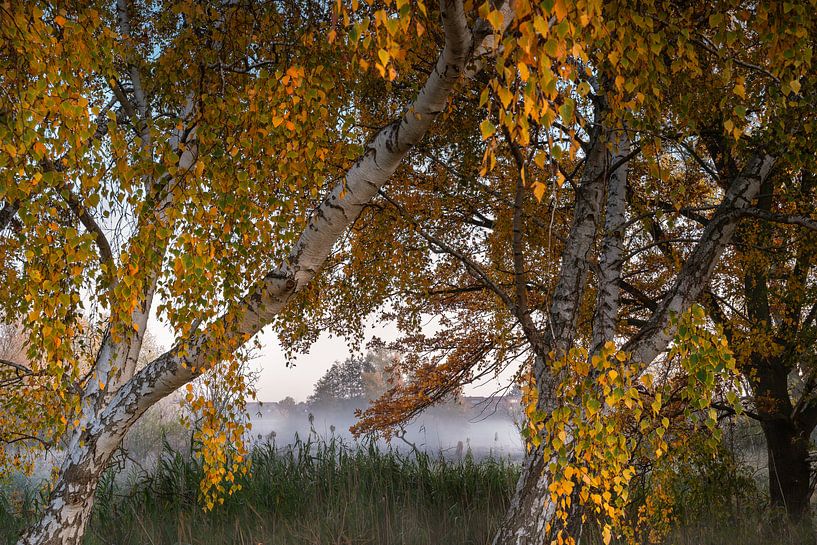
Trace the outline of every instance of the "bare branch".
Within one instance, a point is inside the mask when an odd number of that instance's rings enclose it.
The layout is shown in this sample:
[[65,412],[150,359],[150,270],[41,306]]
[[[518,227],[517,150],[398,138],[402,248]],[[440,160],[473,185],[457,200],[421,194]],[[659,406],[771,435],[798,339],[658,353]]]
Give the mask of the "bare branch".
[[647,309],[655,311],[658,305],[658,303],[649,297],[637,288],[620,277],[618,283],[619,288],[623,290],[632,296]]
[[[772,79],[776,83],[780,84],[780,79],[768,70],[760,66],[744,61],[735,57],[731,57],[730,60],[736,64],[747,69],[761,73]],[[698,38],[692,37],[690,41],[706,50],[706,51],[719,58],[722,58],[722,52],[718,50],[716,46],[705,36],[702,36]]]
[[415,219],[410,216],[402,205],[381,190],[381,196],[394,206],[406,220],[410,222],[417,233],[431,244],[436,246],[446,253],[454,257],[463,264],[470,275],[496,294],[501,299],[508,309],[516,315],[518,311],[518,307],[507,293],[495,282],[490,277],[479,265],[462,252],[435,236],[420,226]]
[[528,304],[527,275],[525,269],[522,226],[523,208],[526,190],[524,184],[524,179],[526,164],[519,147],[515,144],[507,128],[503,126],[503,134],[512,154],[517,170],[516,183],[513,206],[512,231],[512,238],[513,270],[515,290],[515,303],[510,309],[516,316],[527,338],[536,352],[540,352],[544,349],[542,336],[530,316]]
[[798,215],[781,214],[771,212],[757,208],[748,208],[742,212],[742,215],[756,218],[775,223],[797,225],[813,231],[817,231],[817,221],[806,216]]
[[20,373],[22,373],[25,375],[32,375],[33,373],[31,369],[21,364],[5,359],[0,358],[0,365],[10,367]]
[[107,270],[107,275],[112,275],[115,267],[113,253],[109,242],[104,232],[86,208],[82,204],[77,196],[71,191],[71,187],[67,186],[65,192],[60,192],[63,198],[66,202],[74,215],[79,219],[88,232],[92,233],[100,254],[99,258],[101,266]]

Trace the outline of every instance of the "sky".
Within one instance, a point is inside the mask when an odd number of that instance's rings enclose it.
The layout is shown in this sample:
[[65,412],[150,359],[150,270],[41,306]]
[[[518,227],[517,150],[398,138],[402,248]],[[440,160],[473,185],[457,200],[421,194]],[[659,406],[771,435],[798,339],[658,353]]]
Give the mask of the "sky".
[[[253,363],[260,372],[257,387],[257,400],[270,402],[279,401],[290,395],[297,401],[304,401],[312,392],[315,384],[331,366],[336,361],[342,361],[354,353],[343,338],[334,337],[324,334],[312,346],[308,354],[297,355],[294,366],[287,367],[285,356],[277,337],[271,327],[267,327],[259,335],[261,350],[259,356]],[[498,378],[465,387],[465,395],[489,395],[511,380],[512,370],[508,370]],[[367,342],[376,336],[387,342],[397,339],[398,331],[393,324],[369,324],[362,346],[364,350]],[[160,346],[165,350],[173,345],[173,333],[168,327],[157,320],[154,313],[148,325],[148,329],[156,338]]]

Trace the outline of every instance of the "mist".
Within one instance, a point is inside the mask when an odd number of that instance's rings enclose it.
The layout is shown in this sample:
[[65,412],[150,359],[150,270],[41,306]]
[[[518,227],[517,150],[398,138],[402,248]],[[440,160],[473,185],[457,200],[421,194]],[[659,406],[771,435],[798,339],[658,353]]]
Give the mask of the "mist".
[[[378,441],[381,445],[404,452],[419,451],[448,458],[460,458],[468,454],[480,459],[489,457],[519,460],[523,457],[524,447],[519,428],[519,400],[511,398],[486,398],[466,397],[459,400],[432,407],[398,430],[388,442],[381,437]],[[335,438],[351,444],[358,440],[348,430],[356,421],[355,410],[366,408],[365,402],[344,401],[330,404],[284,403],[255,403],[247,405],[252,425],[251,438],[253,442],[268,441],[281,448],[289,445],[298,438],[304,439],[311,435],[323,439]]]

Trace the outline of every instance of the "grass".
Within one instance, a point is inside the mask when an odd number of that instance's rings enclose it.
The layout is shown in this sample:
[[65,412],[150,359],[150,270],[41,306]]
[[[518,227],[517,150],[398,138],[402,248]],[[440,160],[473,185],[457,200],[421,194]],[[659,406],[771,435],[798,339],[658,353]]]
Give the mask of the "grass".
[[759,509],[744,513],[742,517],[727,523],[719,525],[707,520],[703,520],[679,527],[673,530],[662,545],[814,545],[816,541],[813,529],[805,525],[795,526],[785,523],[776,523],[772,521],[767,511]]
[[[99,486],[94,513],[85,541],[85,545],[213,545],[217,544],[266,545],[358,545],[427,544],[466,545],[489,544],[514,489],[519,467],[506,461],[489,459],[477,461],[468,455],[458,462],[436,458],[421,453],[406,455],[368,443],[349,445],[335,438],[324,441],[311,436],[281,449],[269,444],[257,445],[252,454],[253,473],[241,481],[242,489],[213,512],[203,512],[196,496],[202,470],[196,461],[166,445],[154,469],[124,475],[108,471]],[[687,507],[681,520],[662,545],[799,545],[816,543],[811,528],[774,524],[761,496],[730,493],[726,480],[712,480],[713,471],[695,472],[678,481],[677,499]],[[0,543],[13,543],[22,526],[33,520],[45,499],[42,493],[29,487],[6,487],[0,491]],[[597,545],[594,539],[581,545]],[[737,496],[744,499],[735,506]]]
[[[98,488],[95,510],[85,543],[89,545],[168,544],[208,545],[213,544],[421,544],[438,543],[488,545],[504,512],[518,476],[518,468],[509,462],[494,460],[475,461],[467,455],[462,461],[448,461],[421,454],[404,455],[389,449],[381,450],[373,443],[351,446],[333,438],[327,441],[310,439],[279,450],[267,443],[255,448],[252,455],[252,474],[241,482],[243,488],[213,512],[205,513],[198,504],[197,493],[201,472],[199,464],[188,456],[166,449],[151,473],[133,475],[124,483],[108,472]],[[28,491],[18,495],[14,509],[8,497],[0,494],[0,527],[5,528],[4,542],[13,543],[16,532],[33,516],[43,499],[35,492]]]

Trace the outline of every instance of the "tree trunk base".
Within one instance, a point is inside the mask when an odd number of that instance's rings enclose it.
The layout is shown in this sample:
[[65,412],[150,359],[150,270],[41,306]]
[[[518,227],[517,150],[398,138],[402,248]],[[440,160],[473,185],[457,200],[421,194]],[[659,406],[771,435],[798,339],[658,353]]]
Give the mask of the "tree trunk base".
[[492,545],[545,545],[550,542],[546,529],[554,512],[554,507],[550,502],[548,487],[548,481],[545,475],[545,461],[544,456],[540,448],[535,448],[526,456],[523,467],[512,502],[494,540]]

